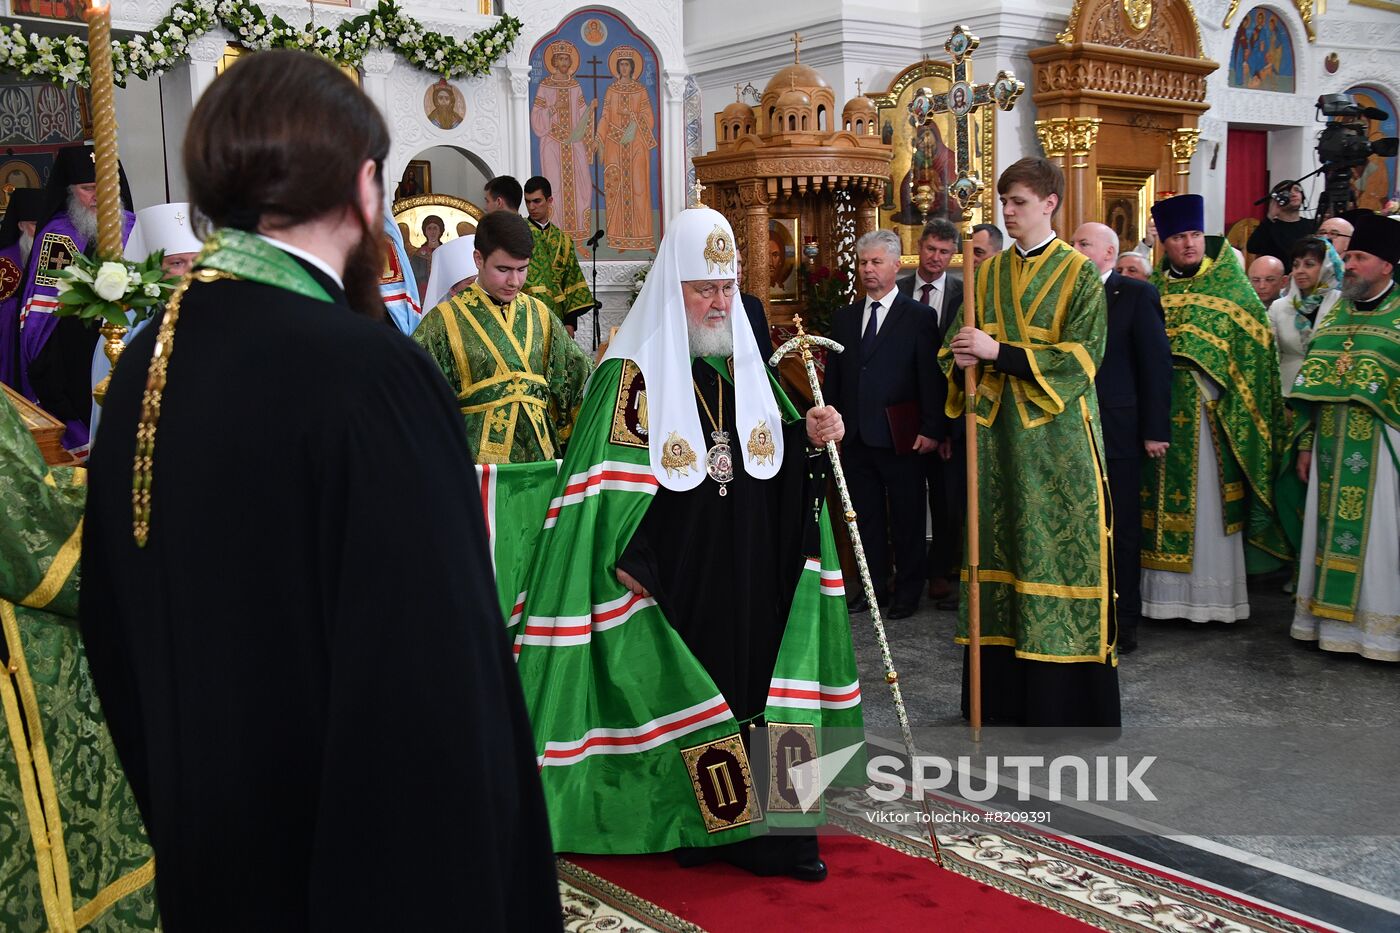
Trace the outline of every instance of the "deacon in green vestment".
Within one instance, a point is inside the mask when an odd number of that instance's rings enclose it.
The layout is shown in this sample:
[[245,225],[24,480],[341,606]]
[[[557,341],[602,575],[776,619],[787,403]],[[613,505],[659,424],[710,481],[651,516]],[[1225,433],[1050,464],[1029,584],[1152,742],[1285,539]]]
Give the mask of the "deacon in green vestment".
[[1400,459],[1400,289],[1392,281],[1392,272],[1400,258],[1400,224],[1375,215],[1358,218],[1346,260],[1341,300],[1321,322],[1293,386],[1289,403],[1296,411],[1293,466],[1279,476],[1279,500],[1291,505],[1305,499],[1305,509],[1280,508],[1300,557],[1297,603],[1291,631],[1293,639],[1317,642],[1323,650],[1358,654],[1375,660],[1400,662]]
[[109,930],[158,930],[155,896],[154,861],[135,799],[122,770],[89,673],[87,658],[77,625],[80,541],[85,498],[85,471],[66,468],[49,469],[16,410],[0,396],[0,622],[0,664],[6,671],[0,678],[0,930],[17,931],[96,929]]
[[1172,434],[1167,454],[1145,472],[1142,496],[1142,613],[1148,618],[1234,622],[1250,616],[1245,573],[1276,570],[1291,552],[1275,514],[1274,483],[1282,447],[1283,414],[1277,352],[1267,315],[1229,243],[1222,238],[1204,236],[1204,200],[1198,195],[1181,195],[1157,203],[1152,210],[1166,256],[1150,279],[1160,292],[1175,363],[1172,390]]
[[475,233],[477,281],[465,291],[430,309],[413,335],[438,364],[456,394],[476,462],[486,464],[533,462],[559,458],[570,436],[592,364],[555,316],[539,301],[521,291],[534,244],[528,225],[519,215],[497,211],[484,216]]
[[585,280],[576,255],[574,242],[570,235],[551,222],[553,200],[550,182],[541,175],[528,179],[524,187],[524,200],[534,241],[534,248],[524,291],[543,302],[571,331],[576,327],[579,316],[593,308],[594,298]]
[[[964,410],[963,368],[985,362],[977,392],[981,626],[985,670],[983,702],[988,721],[1039,726],[1118,726],[1120,721],[1115,623],[1112,611],[1109,529],[1110,507],[1094,378],[1103,355],[1107,332],[1105,291],[1094,263],[1053,234],[1051,222],[1065,188],[1062,172],[1047,160],[1029,157],[1008,168],[997,182],[1005,223],[1016,245],[984,262],[976,272],[976,321],[957,322],[941,356],[950,380],[946,414],[956,418]],[[966,571],[956,641],[968,645]]]

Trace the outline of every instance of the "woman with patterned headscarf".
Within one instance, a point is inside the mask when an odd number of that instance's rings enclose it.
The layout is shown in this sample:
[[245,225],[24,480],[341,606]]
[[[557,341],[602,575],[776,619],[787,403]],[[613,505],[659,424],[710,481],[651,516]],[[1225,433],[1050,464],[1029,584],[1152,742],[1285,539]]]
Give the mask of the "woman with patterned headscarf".
[[1291,266],[1291,281],[1284,293],[1270,305],[1269,318],[1279,353],[1282,394],[1288,396],[1307,352],[1314,329],[1340,298],[1340,285],[1343,268],[1341,258],[1329,242],[1319,237],[1305,237],[1297,242],[1290,252]]

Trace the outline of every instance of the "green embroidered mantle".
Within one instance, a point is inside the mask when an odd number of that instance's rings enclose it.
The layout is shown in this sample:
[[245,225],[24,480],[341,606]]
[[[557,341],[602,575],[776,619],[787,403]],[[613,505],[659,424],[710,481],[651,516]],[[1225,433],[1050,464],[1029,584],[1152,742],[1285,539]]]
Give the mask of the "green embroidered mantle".
[[0,630],[3,634],[4,673],[0,675],[0,930],[157,930],[153,860],[138,809],[117,757],[92,682],[76,623],[82,518],[86,495],[83,470],[48,469],[17,412],[0,398]]
[[1221,483],[1226,534],[1245,532],[1250,572],[1270,569],[1291,553],[1275,514],[1274,481],[1282,449],[1283,409],[1278,377],[1278,358],[1266,312],[1233,251],[1222,237],[1207,237],[1207,259],[1192,278],[1167,277],[1164,264],[1154,271],[1151,281],[1160,291],[1176,366],[1172,388],[1172,437],[1167,456],[1145,471],[1142,508],[1144,568],[1190,573],[1194,546],[1200,408],[1203,395],[1199,378],[1205,376],[1221,389],[1219,399],[1206,401]]

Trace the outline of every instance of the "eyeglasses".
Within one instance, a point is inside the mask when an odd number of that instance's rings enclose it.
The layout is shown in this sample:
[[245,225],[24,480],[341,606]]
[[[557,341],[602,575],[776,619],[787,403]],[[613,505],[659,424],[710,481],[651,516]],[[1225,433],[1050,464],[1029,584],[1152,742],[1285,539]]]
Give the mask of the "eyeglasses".
[[697,295],[707,300],[713,299],[717,294],[721,293],[727,298],[731,297],[735,294],[737,287],[735,283],[729,283],[719,287],[711,282],[701,286],[691,284],[690,287]]

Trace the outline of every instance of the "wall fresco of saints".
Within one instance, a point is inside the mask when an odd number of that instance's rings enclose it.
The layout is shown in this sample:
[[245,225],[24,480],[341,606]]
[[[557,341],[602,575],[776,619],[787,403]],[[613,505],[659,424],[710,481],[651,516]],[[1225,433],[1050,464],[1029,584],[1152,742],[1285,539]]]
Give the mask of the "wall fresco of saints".
[[641,259],[654,250],[661,234],[661,136],[657,55],[648,42],[618,18],[596,8],[573,14],[540,40],[531,53],[531,171],[550,180],[553,193],[553,221],[581,247],[597,229],[607,232],[598,252],[599,259]]

